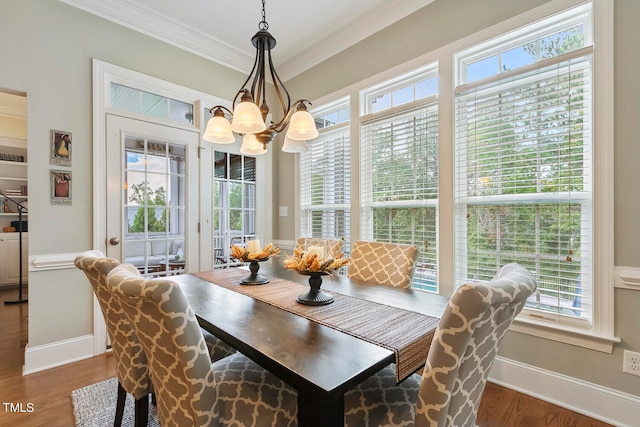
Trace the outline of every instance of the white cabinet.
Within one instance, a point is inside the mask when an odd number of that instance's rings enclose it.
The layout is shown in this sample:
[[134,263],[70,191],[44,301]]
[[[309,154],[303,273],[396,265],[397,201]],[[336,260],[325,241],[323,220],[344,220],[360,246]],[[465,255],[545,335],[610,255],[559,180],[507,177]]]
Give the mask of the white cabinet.
[[[0,233],[0,285],[14,285],[19,283],[20,271],[20,247],[19,232],[11,233]],[[28,271],[28,233],[22,233],[22,251],[23,283],[27,283]]]

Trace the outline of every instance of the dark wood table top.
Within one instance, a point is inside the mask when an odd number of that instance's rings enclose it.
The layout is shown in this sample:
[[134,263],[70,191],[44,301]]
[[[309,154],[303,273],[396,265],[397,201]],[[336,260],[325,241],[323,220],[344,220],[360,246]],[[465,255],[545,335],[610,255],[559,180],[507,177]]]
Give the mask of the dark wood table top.
[[[229,344],[298,390],[299,416],[299,426],[341,425],[344,411],[344,393],[395,360],[394,352],[260,301],[187,274],[172,277],[181,287],[203,328]],[[343,278],[326,279],[322,284],[323,289],[404,308],[440,318],[447,300],[439,296],[418,291],[404,290],[361,283]],[[286,270],[273,263],[261,263],[260,273],[302,282],[306,282],[309,278]]]

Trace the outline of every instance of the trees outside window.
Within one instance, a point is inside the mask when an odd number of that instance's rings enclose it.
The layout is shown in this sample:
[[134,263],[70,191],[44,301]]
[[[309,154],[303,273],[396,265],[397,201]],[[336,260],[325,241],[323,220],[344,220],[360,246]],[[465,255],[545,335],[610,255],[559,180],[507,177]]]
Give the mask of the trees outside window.
[[[571,343],[610,352],[613,334],[613,287],[612,226],[613,156],[612,67],[613,33],[610,2],[595,0],[577,5],[572,1],[555,0],[544,7],[459,40],[383,73],[339,92],[341,97],[347,91],[352,114],[350,154],[359,161],[351,171],[351,185],[359,187],[358,198],[352,197],[349,206],[360,225],[351,232],[350,239],[375,240],[419,245],[421,252],[412,287],[451,295],[457,286],[469,281],[491,279],[501,266],[510,262],[520,262],[534,273],[540,286],[513,327],[519,331],[562,341],[572,331]],[[318,188],[326,184],[326,174],[315,178]],[[322,223],[319,211],[312,216],[315,225]],[[328,154],[317,150],[315,164]],[[303,204],[301,224],[306,221]]]

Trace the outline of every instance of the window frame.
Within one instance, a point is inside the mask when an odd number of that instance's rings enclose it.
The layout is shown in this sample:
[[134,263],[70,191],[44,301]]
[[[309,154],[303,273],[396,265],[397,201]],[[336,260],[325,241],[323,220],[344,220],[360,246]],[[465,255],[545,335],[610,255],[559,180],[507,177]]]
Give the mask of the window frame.
[[[325,231],[330,225],[323,222],[321,235],[313,235],[313,221],[308,221],[306,215],[314,212],[337,211],[346,211],[349,215],[343,225],[345,232],[351,230],[351,206],[347,203],[326,203],[316,204],[312,202],[314,190],[310,189],[309,194],[305,193],[306,189],[304,188],[311,176],[308,169],[313,166],[305,163],[309,160],[305,157],[313,154],[313,146],[333,137],[339,138],[346,133],[346,150],[350,151],[352,139],[349,131],[350,127],[350,120],[346,119],[319,129],[320,137],[308,142],[309,151],[299,154],[297,162],[300,166],[297,172],[299,187],[297,192],[299,199],[297,204],[298,216],[299,237],[320,238],[343,238],[348,240],[349,235],[336,236],[326,235]],[[326,122],[325,118],[331,114],[349,109],[349,98],[343,98],[322,106],[312,111],[316,121],[321,120]],[[347,184],[345,201],[349,200],[352,189],[351,190],[351,178]],[[339,163],[338,159],[334,157],[330,162]],[[331,180],[335,182],[335,172]],[[353,175],[349,167],[349,176]]]
[[[465,219],[470,208],[477,206],[499,205],[519,209],[515,206],[543,207],[543,209],[556,203],[572,203],[580,206],[580,220],[582,235],[580,253],[586,254],[579,264],[580,268],[578,275],[588,285],[583,295],[590,295],[583,314],[576,316],[564,314],[560,311],[561,303],[557,301],[557,312],[536,308],[530,303],[524,308],[521,317],[527,316],[541,320],[556,322],[560,325],[581,328],[589,328],[593,318],[592,302],[593,276],[591,267],[593,256],[593,215],[592,202],[593,194],[592,175],[594,166],[592,129],[594,116],[591,89],[593,79],[593,46],[589,45],[573,51],[505,72],[500,72],[490,77],[457,87],[455,93],[456,115],[453,122],[456,127],[455,147],[460,147],[462,159],[457,158],[454,173],[456,181],[455,193],[457,234],[456,239],[457,275],[468,275],[467,262],[469,251],[463,243],[467,240],[467,223]],[[530,86],[534,82],[544,82],[555,79],[559,73],[563,76],[571,75],[575,79],[576,68],[583,71],[588,80],[583,101],[585,124],[584,134],[577,138],[585,140],[581,146],[584,161],[588,163],[582,176],[584,185],[582,189],[543,192],[539,188],[536,192],[511,194],[502,193],[502,187],[494,194],[468,194],[466,166],[466,146],[461,146],[466,140],[476,140],[466,127],[459,126],[465,123],[467,106],[472,105],[478,108],[486,107],[487,102],[493,109],[492,95],[500,97],[506,92],[504,104],[497,114],[501,124],[505,117],[509,117],[509,124],[513,123],[511,116],[519,101],[511,98],[512,89]],[[537,265],[533,274],[541,274],[543,264],[553,263],[551,254],[537,254],[535,260]],[[569,16],[567,25],[573,25],[574,15],[591,16],[589,7],[586,13],[583,6],[557,16]],[[495,251],[497,259],[510,256],[523,260],[532,257],[531,253]],[[536,23],[534,31],[527,31],[535,41],[540,38],[540,29],[546,30],[546,19],[540,23]],[[553,95],[563,99],[574,96],[573,92],[562,88],[558,91],[554,84]],[[537,95],[533,95],[534,105],[527,102],[527,106],[535,105],[537,112],[541,102]],[[457,62],[462,63],[467,51],[456,54]],[[555,277],[559,283],[569,280],[568,274]],[[464,69],[458,68],[458,79],[464,83]],[[514,130],[515,141],[522,143],[518,131]],[[479,115],[478,124],[486,123],[486,117]],[[511,143],[500,143],[501,148],[510,149]],[[566,262],[558,258],[556,267],[559,268]],[[471,51],[479,51],[477,45]],[[578,81],[583,76],[578,72]],[[544,91],[550,85],[543,85]],[[499,154],[495,159],[503,159]],[[470,119],[475,123],[473,114]],[[558,288],[557,298],[561,293]]]
[[361,91],[433,62],[438,61],[439,146],[438,257],[439,293],[445,296],[452,295],[456,284],[453,239],[455,227],[454,178],[453,166],[454,88],[457,63],[453,60],[456,53],[491,40],[497,40],[504,34],[587,3],[592,3],[593,43],[596,47],[593,56],[593,128],[592,132],[594,165],[593,184],[593,323],[590,328],[566,325],[521,314],[511,326],[511,330],[548,339],[609,353],[620,340],[614,334],[614,309],[613,184],[613,137],[613,3],[606,0],[554,0],[540,6],[389,69],[314,101],[314,105],[322,105],[348,95],[351,101],[352,177],[351,241],[360,238],[360,185],[359,178],[360,148],[359,139],[361,122],[366,118],[364,111],[366,103]]

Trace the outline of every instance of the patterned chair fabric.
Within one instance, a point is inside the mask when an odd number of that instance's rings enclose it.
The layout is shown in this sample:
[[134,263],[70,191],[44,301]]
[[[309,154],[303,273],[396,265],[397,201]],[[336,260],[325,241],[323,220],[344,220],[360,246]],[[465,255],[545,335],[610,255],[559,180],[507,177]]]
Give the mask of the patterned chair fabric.
[[313,246],[317,246],[326,247],[335,255],[344,253],[344,240],[338,239],[312,238],[300,237],[302,238],[298,238],[296,243],[295,248],[300,251],[304,251],[306,247]]
[[122,306],[128,319],[133,323],[140,341],[149,359],[151,373],[155,383],[160,424],[165,427],[178,426],[295,426],[297,422],[297,395],[293,389],[239,353],[211,364],[204,337],[193,312],[178,285],[167,279],[147,279],[142,277],[134,266],[123,264],[113,269],[107,277],[107,284]]
[[209,356],[211,361],[216,361],[222,359],[235,353],[236,351],[235,349],[222,341],[212,334],[206,331],[201,329],[208,349]]
[[121,264],[116,259],[107,258],[98,250],[83,252],[75,258],[74,265],[85,273],[92,287],[102,311],[106,325],[107,332],[110,339],[116,367],[116,375],[123,388],[137,399],[147,396],[150,391],[149,374],[147,360],[144,351],[137,338],[133,327],[125,315],[119,303],[106,286],[106,275],[114,268]]
[[365,426],[468,427],[475,426],[477,411],[490,368],[497,353],[498,345],[515,317],[523,308],[528,297],[534,293],[537,285],[533,275],[519,264],[508,264],[502,268],[490,282],[461,285],[451,298],[439,324],[429,351],[426,365],[422,378],[415,374],[396,387],[394,370],[388,367],[363,383],[355,390],[347,394],[345,400],[345,426]]
[[[116,412],[116,420],[121,420],[124,408],[126,393],[130,393],[136,400],[136,417],[147,418],[148,404],[147,400],[149,393],[153,392],[153,387],[149,379],[149,371],[147,359],[143,349],[138,340],[132,325],[125,315],[118,300],[114,298],[106,284],[106,276],[112,269],[120,264],[118,260],[105,257],[103,253],[92,249],[77,256],[74,262],[77,268],[83,271],[89,280],[102,311],[111,345],[116,367],[116,374],[119,383],[118,392],[118,402]],[[215,361],[234,353],[235,350],[209,333],[204,333],[210,358]],[[116,425],[120,425],[120,421],[116,421]],[[145,421],[140,422],[146,426]]]
[[406,288],[410,286],[419,252],[418,246],[391,243],[356,241],[353,246],[350,257],[351,261],[348,268],[348,277],[353,279],[396,287]]
[[152,385],[149,378],[147,359],[134,331],[133,327],[124,314],[118,300],[113,297],[106,284],[106,275],[114,268],[120,264],[118,260],[105,257],[102,252],[94,250],[85,252],[77,256],[74,261],[75,266],[84,272],[89,280],[102,311],[112,348],[115,364],[118,383],[117,399],[114,426],[119,427],[122,421],[125,405],[126,393],[130,393],[135,399],[135,422],[136,426],[146,425],[148,418],[148,397],[152,390]]

